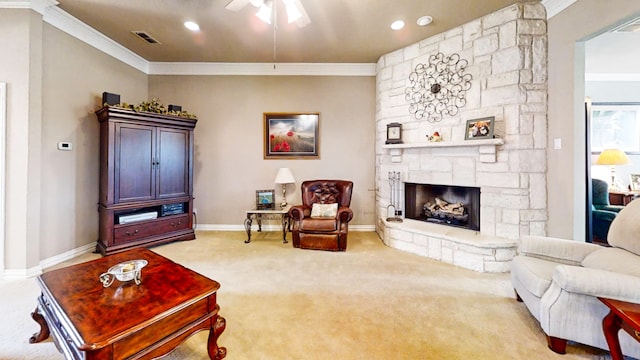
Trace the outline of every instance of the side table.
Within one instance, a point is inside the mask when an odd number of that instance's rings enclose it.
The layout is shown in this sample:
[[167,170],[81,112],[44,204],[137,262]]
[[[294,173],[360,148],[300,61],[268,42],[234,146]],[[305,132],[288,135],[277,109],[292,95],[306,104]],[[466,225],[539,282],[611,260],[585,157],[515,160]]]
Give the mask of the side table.
[[245,243],[250,243],[251,239],[251,227],[254,216],[257,220],[258,226],[258,232],[261,232],[261,225],[263,219],[277,219],[281,220],[282,225],[283,239],[283,243],[289,243],[286,239],[286,235],[289,229],[290,225],[290,221],[289,217],[288,212],[292,205],[289,205],[284,208],[279,208],[277,205],[276,208],[272,210],[257,209],[247,210],[246,213],[246,218],[244,222],[245,229],[247,233],[247,240],[245,240]]
[[602,298],[598,299],[607,306],[610,310],[609,314],[603,319],[603,332],[611,353],[612,360],[623,360],[623,356],[621,350],[618,335],[619,330],[623,329],[631,335],[635,339],[640,341],[640,304],[635,304],[617,300]]
[[640,192],[634,191],[621,191],[619,192],[609,192],[609,200],[611,205],[619,205],[626,206],[630,202],[639,197],[640,197]]

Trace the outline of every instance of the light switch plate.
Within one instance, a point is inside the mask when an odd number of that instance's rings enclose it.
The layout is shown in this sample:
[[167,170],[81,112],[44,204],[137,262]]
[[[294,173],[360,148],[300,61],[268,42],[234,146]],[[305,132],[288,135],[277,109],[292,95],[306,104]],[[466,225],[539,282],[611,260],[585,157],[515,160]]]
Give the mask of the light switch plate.
[[562,148],[562,140],[561,138],[557,138],[555,139],[554,140],[554,149],[559,150]]

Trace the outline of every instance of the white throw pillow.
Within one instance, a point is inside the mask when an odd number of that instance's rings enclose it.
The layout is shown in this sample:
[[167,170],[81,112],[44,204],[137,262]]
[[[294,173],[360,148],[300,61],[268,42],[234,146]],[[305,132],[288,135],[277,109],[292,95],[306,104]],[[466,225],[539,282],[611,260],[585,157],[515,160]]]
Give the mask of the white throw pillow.
[[328,204],[322,204],[314,203],[312,205],[311,218],[335,218],[337,213],[338,203]]

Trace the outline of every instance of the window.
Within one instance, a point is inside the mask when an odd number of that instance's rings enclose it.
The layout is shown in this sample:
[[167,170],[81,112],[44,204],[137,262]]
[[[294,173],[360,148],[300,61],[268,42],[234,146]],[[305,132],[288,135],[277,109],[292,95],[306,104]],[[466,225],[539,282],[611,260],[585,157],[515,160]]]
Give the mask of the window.
[[628,153],[640,153],[640,103],[593,103],[591,115],[591,151],[595,153],[600,152],[607,148],[618,148]]

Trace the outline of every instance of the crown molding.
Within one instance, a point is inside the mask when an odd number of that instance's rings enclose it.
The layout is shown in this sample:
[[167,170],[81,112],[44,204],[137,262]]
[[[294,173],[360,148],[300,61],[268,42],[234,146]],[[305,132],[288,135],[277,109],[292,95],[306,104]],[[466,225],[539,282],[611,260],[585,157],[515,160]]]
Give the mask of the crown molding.
[[543,6],[545,6],[547,14],[547,19],[550,19],[577,1],[578,0],[542,0],[541,2]]
[[109,55],[135,68],[144,73],[148,73],[149,63],[148,61],[116,42],[56,6],[48,7],[43,16],[44,21],[64,32]]
[[636,82],[640,81],[640,73],[585,73],[585,81],[591,81],[614,82]]
[[0,0],[0,8],[26,9],[32,9],[42,15],[45,13],[47,8],[55,6],[59,4],[57,0]]
[[165,62],[152,62],[149,66],[148,75],[240,75],[263,76],[376,76],[376,63],[371,63],[258,63],[207,63],[179,62],[175,63]]

